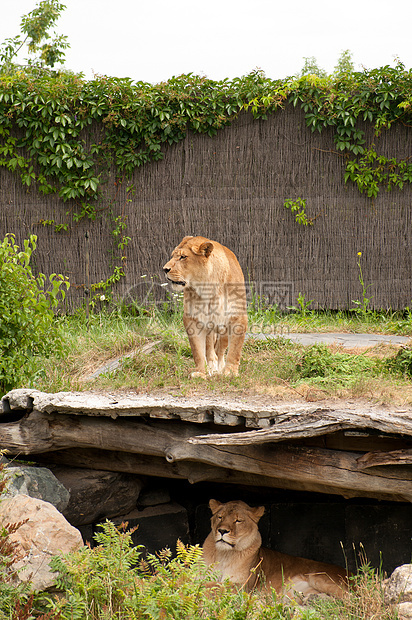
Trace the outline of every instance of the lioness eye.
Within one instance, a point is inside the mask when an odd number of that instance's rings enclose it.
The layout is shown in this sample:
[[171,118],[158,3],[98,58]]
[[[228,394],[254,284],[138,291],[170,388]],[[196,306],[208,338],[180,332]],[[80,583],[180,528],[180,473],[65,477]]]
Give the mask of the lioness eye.
[[242,523],[243,521],[239,519],[236,519],[235,522],[238,523]]
[[179,260],[183,260],[187,258],[188,257],[183,255],[181,256],[180,256]]

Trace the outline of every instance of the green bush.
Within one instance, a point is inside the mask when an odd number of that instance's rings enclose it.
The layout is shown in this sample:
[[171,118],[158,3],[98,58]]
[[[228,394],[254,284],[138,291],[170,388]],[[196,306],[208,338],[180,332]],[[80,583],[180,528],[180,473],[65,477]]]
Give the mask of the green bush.
[[37,236],[32,235],[24,243],[23,251],[16,245],[14,235],[8,233],[0,245],[0,392],[5,392],[28,380],[36,371],[36,355],[47,354],[54,348],[58,347],[57,333],[54,323],[54,310],[66,294],[62,286],[70,287],[67,280],[63,275],[52,274],[49,279],[50,287],[46,290],[46,276],[41,273],[35,276],[30,266],[32,254],[36,247]]
[[[106,521],[101,532],[94,537],[99,545],[92,549],[86,547],[65,556],[52,558],[51,566],[59,575],[57,583],[65,595],[58,599],[50,599],[47,608],[62,620],[252,620],[293,620],[295,607],[282,605],[273,594],[259,595],[238,591],[228,582],[216,584],[216,575],[211,567],[206,566],[202,558],[202,549],[198,546],[185,546],[178,540],[175,558],[168,549],[147,556],[145,560],[140,559],[141,548],[133,547],[131,532],[126,530],[127,524],[117,529],[111,521]],[[308,620],[314,616],[302,613],[299,620]]]
[[43,601],[42,611],[47,611],[60,620],[360,620],[396,620],[396,612],[384,603],[384,592],[380,574],[365,565],[354,579],[354,588],[343,600],[330,598],[316,598],[302,606],[297,602],[280,597],[273,591],[257,591],[249,594],[234,587],[227,581],[218,584],[213,567],[206,566],[202,558],[202,549],[197,546],[186,546],[178,541],[175,558],[168,549],[148,555],[145,560],[141,559],[141,548],[133,548],[132,532],[127,530],[127,523],[117,529],[111,521],[107,521],[95,538],[98,546],[94,548],[86,547],[61,557],[52,558],[51,566],[59,575],[57,583],[61,590],[60,597],[48,597],[48,602]]
[[396,355],[383,361],[383,365],[385,369],[394,374],[398,374],[412,378],[412,346],[406,346],[400,348]]

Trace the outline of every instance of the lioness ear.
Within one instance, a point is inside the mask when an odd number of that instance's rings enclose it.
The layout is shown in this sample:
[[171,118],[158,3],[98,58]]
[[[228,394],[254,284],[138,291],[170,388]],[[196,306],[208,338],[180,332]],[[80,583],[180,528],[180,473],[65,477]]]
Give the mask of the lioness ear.
[[218,501],[214,499],[211,499],[209,502],[209,506],[211,510],[213,515],[218,511],[222,504]]
[[206,258],[210,255],[213,250],[214,247],[212,243],[210,242],[205,242],[200,245],[200,246],[197,253],[199,254],[203,254]]
[[260,506],[260,507],[253,508],[249,508],[251,514],[250,515],[252,519],[255,523],[259,523],[258,522],[263,515],[265,511],[265,507],[264,506]]

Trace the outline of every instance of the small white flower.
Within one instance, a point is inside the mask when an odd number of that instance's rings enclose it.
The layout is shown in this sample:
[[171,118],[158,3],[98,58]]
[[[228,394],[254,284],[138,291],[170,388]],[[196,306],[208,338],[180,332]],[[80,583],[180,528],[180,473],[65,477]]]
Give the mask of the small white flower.
[[161,285],[163,287],[168,285],[168,284],[166,281],[165,283],[161,283],[160,287]]
[[140,278],[145,278],[148,276],[145,274],[140,276],[142,277]]
[[100,301],[105,301],[106,299],[105,295],[104,294],[100,296]]

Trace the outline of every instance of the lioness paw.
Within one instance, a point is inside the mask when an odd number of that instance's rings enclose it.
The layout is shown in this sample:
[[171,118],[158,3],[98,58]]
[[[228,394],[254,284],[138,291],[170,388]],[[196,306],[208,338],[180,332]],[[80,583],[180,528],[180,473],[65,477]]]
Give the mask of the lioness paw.
[[191,373],[191,378],[201,378],[206,379],[206,373],[199,371],[195,371]]
[[226,365],[223,370],[222,374],[225,376],[238,376],[238,368],[230,365]]

